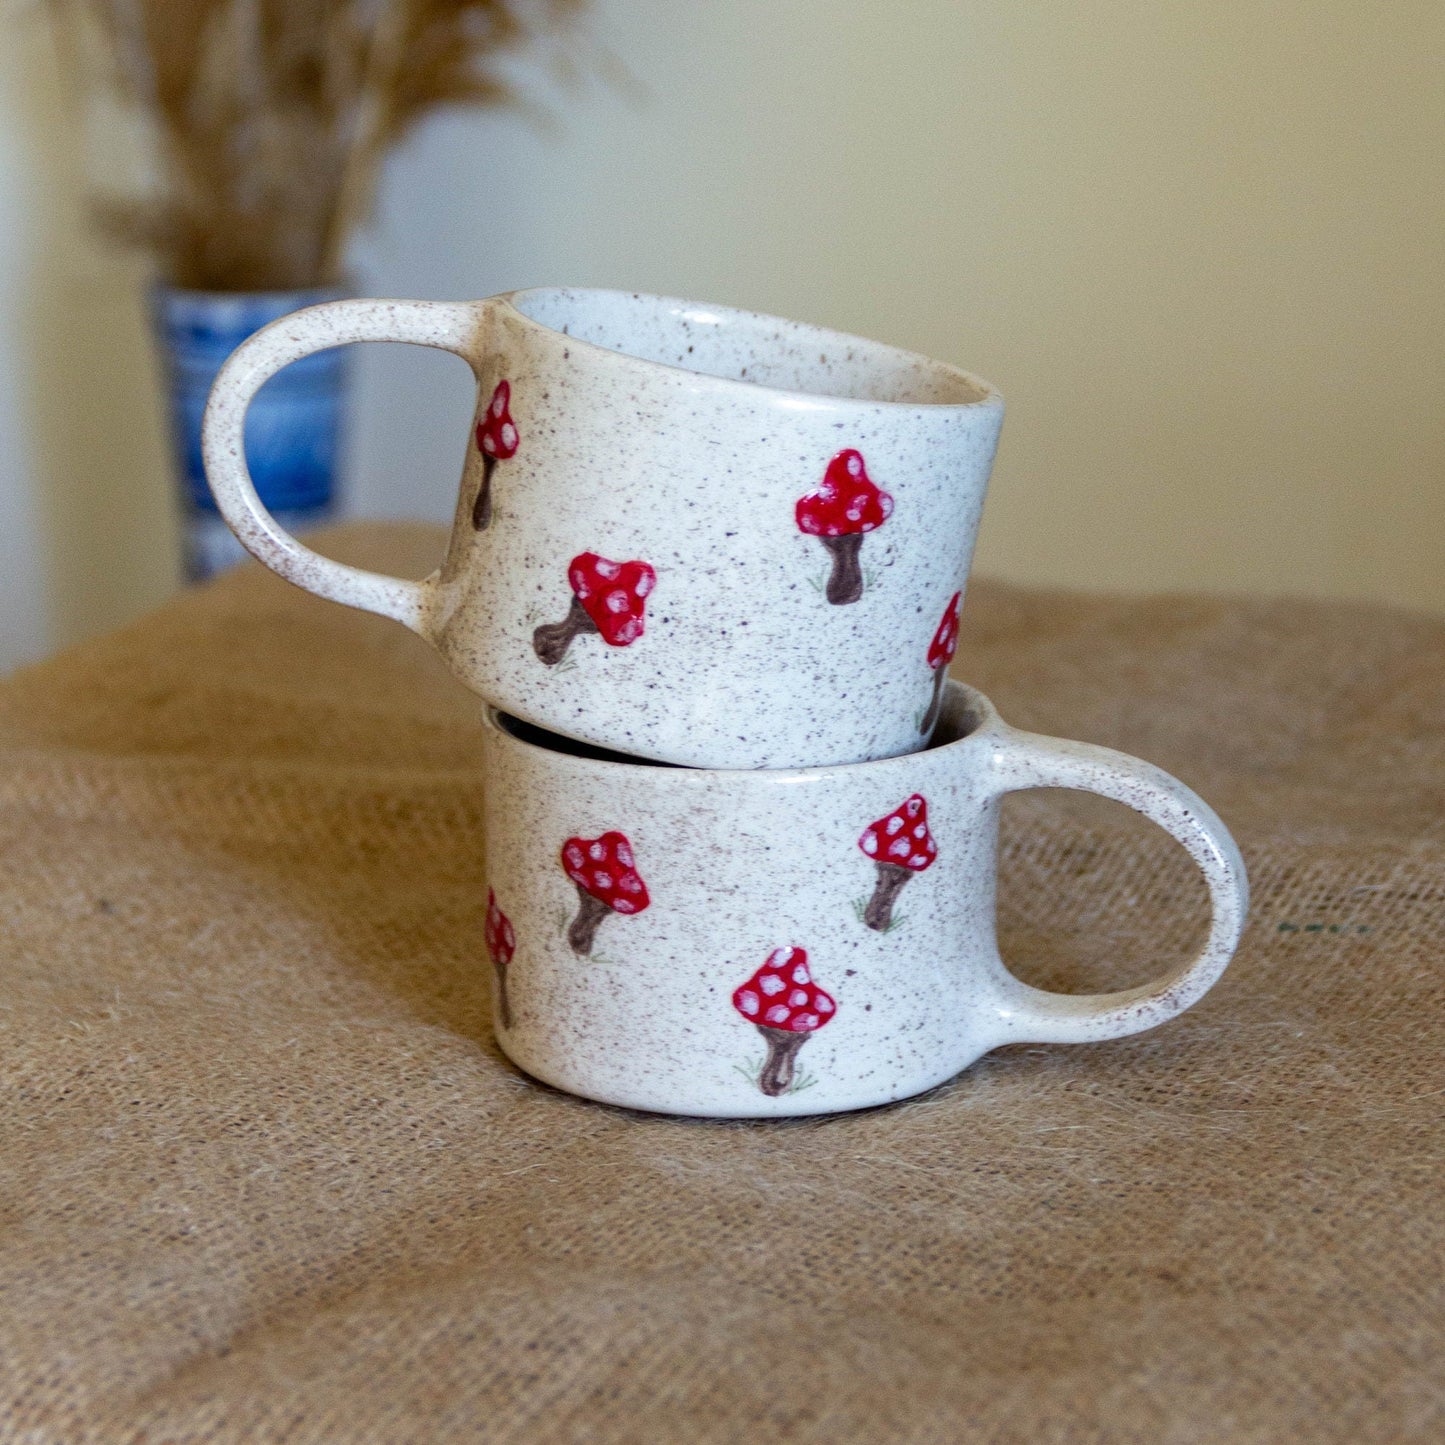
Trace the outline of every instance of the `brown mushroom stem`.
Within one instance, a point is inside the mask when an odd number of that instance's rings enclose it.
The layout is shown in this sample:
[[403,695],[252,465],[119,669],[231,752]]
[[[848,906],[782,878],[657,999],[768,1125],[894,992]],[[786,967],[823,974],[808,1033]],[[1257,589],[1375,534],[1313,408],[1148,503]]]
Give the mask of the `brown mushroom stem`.
[[864,925],[879,932],[886,932],[890,926],[893,908],[899,894],[912,875],[909,869],[901,865],[883,861],[876,861],[878,880],[863,916]]
[[920,724],[920,734],[929,735],[938,721],[948,668],[946,663],[942,663],[934,669],[933,688],[931,700]]
[[586,891],[581,885],[576,885],[580,901],[579,911],[567,931],[568,942],[578,955],[586,956],[590,954],[598,927],[611,911],[610,905]]
[[533,641],[534,650],[541,661],[548,666],[553,666],[562,661],[573,639],[580,634],[598,631],[597,626],[588,615],[579,599],[574,596],[566,618],[558,623],[539,626],[534,632]]
[[798,1052],[808,1036],[807,1032],[778,1029],[760,1024],[756,1026],[767,1044],[768,1054],[759,1077],[759,1086],[766,1095],[777,1097],[787,1092],[793,1085],[795,1060]]
[[494,969],[496,980],[497,1011],[501,1026],[505,1029],[512,1028],[512,1016],[507,987],[507,971],[506,966],[494,960]]
[[826,596],[829,603],[839,605],[857,602],[863,596],[863,579],[860,562],[860,551],[865,535],[859,532],[837,536],[822,536],[818,538],[833,557],[833,566],[826,588]]
[[484,452],[482,481],[473,506],[472,519],[474,529],[480,531],[486,529],[492,519],[491,482],[498,458]]

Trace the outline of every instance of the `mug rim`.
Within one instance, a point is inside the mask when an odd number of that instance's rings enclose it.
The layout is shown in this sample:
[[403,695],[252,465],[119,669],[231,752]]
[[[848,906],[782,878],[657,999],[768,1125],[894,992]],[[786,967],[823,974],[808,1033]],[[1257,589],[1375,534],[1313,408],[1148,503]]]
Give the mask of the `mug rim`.
[[[969,412],[1003,408],[1004,400],[997,387],[975,373],[917,351],[853,333],[741,307],[618,288],[548,285],[523,288],[500,294],[496,299],[524,322],[596,354],[659,368],[706,383],[751,394],[762,392],[797,403],[860,408],[885,407],[931,412],[948,411]],[[811,334],[825,344],[859,346],[898,362],[919,365],[942,374],[980,394],[974,400],[933,402],[842,396],[826,392],[778,386],[725,376],[638,355],[594,342],[535,319],[517,303],[520,299],[565,293],[581,297],[604,297],[652,303],[682,311],[703,311],[743,321],[784,326]]]
[[[975,721],[968,731],[942,745],[927,744],[915,751],[862,761],[795,768],[705,768],[663,763],[641,758],[634,761],[615,761],[566,752],[525,739],[506,727],[500,719],[515,716],[488,702],[482,710],[483,727],[511,744],[595,776],[623,773],[645,773],[658,778],[687,779],[683,786],[697,786],[713,778],[757,780],[744,786],[770,786],[813,781],[841,773],[915,765],[922,758],[942,755],[992,739],[1005,726],[989,697],[969,685],[948,677],[944,692],[944,709],[962,707]],[[558,733],[552,734],[594,749],[599,745]],[[554,731],[529,723],[545,733]]]

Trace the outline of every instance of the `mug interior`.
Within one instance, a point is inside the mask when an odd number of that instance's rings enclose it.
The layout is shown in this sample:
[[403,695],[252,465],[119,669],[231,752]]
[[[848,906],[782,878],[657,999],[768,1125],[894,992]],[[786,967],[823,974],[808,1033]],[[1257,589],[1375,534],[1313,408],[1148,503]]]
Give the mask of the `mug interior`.
[[[685,768],[680,765],[617,752],[549,731],[498,709],[488,708],[491,721],[505,733],[519,741],[543,750],[591,761],[615,765],[669,769],[693,772],[714,770]],[[921,751],[929,751],[955,743],[977,731],[985,720],[983,699],[957,684],[950,684],[946,690],[942,709],[932,739]],[[869,763],[848,765],[866,767]]]
[[491,710],[493,719],[502,730],[518,740],[540,749],[598,762],[644,767],[676,768],[680,765],[617,752],[549,731],[512,715],[496,710]]
[[943,362],[860,337],[753,312],[637,293],[540,287],[511,295],[512,307],[536,323],[595,346],[624,355],[725,380],[832,399],[916,405],[970,406],[999,401],[996,392],[985,382]]

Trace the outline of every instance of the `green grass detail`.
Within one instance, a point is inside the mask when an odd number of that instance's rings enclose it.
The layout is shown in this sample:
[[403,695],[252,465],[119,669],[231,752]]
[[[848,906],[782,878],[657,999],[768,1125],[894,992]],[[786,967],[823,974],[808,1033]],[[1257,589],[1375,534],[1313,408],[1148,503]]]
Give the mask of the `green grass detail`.
[[[760,1076],[765,1063],[765,1056],[752,1056],[747,1065],[734,1063],[732,1067],[753,1086],[760,1089]],[[789,1095],[800,1093],[815,1086],[818,1081],[816,1076],[804,1069],[795,1069],[794,1082],[784,1094]]]
[[[907,915],[894,913],[891,917],[887,926],[882,930],[871,930],[888,935],[902,927],[906,922]],[[857,897],[852,900],[853,910],[858,920],[868,926],[865,921],[865,916],[869,899],[865,897]]]

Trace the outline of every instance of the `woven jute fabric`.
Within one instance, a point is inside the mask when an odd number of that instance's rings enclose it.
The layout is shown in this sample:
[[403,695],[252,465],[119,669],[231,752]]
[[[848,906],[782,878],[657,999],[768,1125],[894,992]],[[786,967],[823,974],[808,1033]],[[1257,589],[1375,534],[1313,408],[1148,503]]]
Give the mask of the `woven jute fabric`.
[[[1149,1035],[1097,1046],[1006,1049],[916,1102],[817,1121],[726,1123],[645,1117],[563,1096],[517,1074],[490,1035],[477,703],[408,632],[312,599],[249,567],[129,628],[11,679],[0,700],[0,1439],[30,1442],[887,1441],[1387,1442],[1445,1439],[1441,1106],[1445,1104],[1445,620],[1345,605],[1194,598],[1116,600],[974,585],[955,672],[986,690],[1015,725],[1109,744],[1157,761],[1206,795],[1238,835],[1255,885],[1252,919],[1235,964],[1197,1009]],[[1049,792],[1016,799],[1005,818],[999,929],[1006,957],[1031,982],[1084,991],[1152,977],[1199,940],[1204,890],[1177,846],[1118,807]],[[333,534],[334,555],[414,576],[430,569],[441,543],[428,529],[372,526]]]

